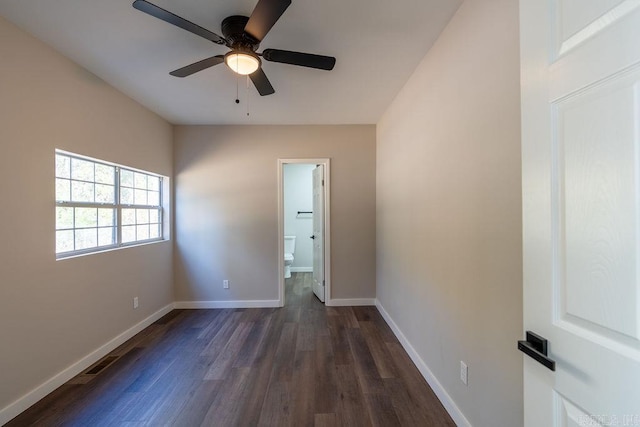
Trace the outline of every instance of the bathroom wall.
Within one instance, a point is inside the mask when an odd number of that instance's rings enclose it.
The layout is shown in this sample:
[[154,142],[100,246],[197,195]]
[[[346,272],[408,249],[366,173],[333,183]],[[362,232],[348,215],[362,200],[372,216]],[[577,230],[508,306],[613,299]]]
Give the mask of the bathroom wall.
[[[175,284],[177,301],[207,302],[212,301],[277,301],[279,296],[278,268],[283,262],[278,252],[278,185],[277,174],[279,158],[331,158],[331,261],[332,299],[375,298],[375,125],[315,126],[257,126],[176,126],[175,131],[174,158],[175,184]],[[229,289],[222,289],[222,279],[231,280]]]
[[312,211],[313,201],[313,177],[312,172],[316,164],[285,164],[283,173],[284,187],[284,221],[285,235],[296,235],[296,244],[292,272],[311,272],[313,267],[313,241],[310,237],[313,233],[313,216],[309,214],[298,215],[297,211]]
[[[522,335],[522,265],[519,36],[517,0],[466,0],[377,125],[377,298],[422,362],[417,364],[430,371],[441,395],[447,394],[471,425],[478,427],[521,426],[523,421],[522,356],[516,349],[516,342]],[[460,360],[468,363],[468,386],[460,381]]]

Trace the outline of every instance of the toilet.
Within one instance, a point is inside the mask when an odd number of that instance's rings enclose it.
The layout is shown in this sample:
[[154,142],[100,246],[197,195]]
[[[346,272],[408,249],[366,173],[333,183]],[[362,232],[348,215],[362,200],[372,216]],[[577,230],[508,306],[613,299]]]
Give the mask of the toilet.
[[291,278],[291,266],[294,260],[295,242],[296,236],[284,236],[284,264],[285,268],[284,273],[284,278]]

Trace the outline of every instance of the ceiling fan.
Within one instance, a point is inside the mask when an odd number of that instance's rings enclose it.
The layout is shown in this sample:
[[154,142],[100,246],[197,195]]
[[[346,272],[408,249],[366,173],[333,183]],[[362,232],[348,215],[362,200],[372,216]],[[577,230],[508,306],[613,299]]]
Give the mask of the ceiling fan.
[[224,55],[217,55],[202,60],[170,72],[172,76],[185,77],[224,62],[230,69],[241,75],[248,75],[261,96],[273,94],[275,91],[261,67],[261,58],[267,61],[289,64],[325,70],[332,70],[337,60],[333,57],[276,49],[265,49],[260,53],[256,52],[260,43],[291,3],[291,0],[259,0],[250,17],[236,15],[227,17],[222,21],[221,28],[224,38],[206,29],[145,0],[134,0],[133,7],[152,16],[179,27],[220,45],[224,45],[232,49]]

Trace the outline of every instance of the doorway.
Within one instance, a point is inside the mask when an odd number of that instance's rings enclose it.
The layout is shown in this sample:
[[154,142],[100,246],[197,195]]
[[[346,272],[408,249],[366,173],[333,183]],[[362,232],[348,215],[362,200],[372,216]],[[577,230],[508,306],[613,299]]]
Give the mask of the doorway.
[[[326,158],[312,158],[310,159],[278,159],[278,214],[279,304],[282,308],[286,304],[285,282],[285,246],[290,246],[291,237],[296,236],[296,247],[302,248],[300,252],[299,262],[295,263],[296,253],[294,253],[294,261],[286,270],[292,270],[297,274],[308,274],[313,283],[313,292],[320,301],[330,306],[331,287],[330,260],[330,160]],[[305,171],[310,174],[305,178],[305,182],[308,187],[308,197],[297,206],[295,200],[291,203],[285,201],[287,191],[291,191],[285,179],[291,179],[293,170]],[[285,244],[285,236],[288,232],[287,242]]]

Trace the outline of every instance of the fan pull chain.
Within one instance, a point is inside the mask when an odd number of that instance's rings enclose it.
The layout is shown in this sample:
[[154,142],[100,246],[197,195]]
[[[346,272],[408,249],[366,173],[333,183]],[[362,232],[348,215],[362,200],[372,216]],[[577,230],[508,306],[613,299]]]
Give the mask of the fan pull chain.
[[249,109],[249,88],[250,84],[249,83],[250,79],[248,74],[246,77],[246,114],[248,118],[250,116]]
[[240,75],[236,74],[236,101],[235,99],[236,104],[238,104],[240,103],[239,96],[239,76]]

